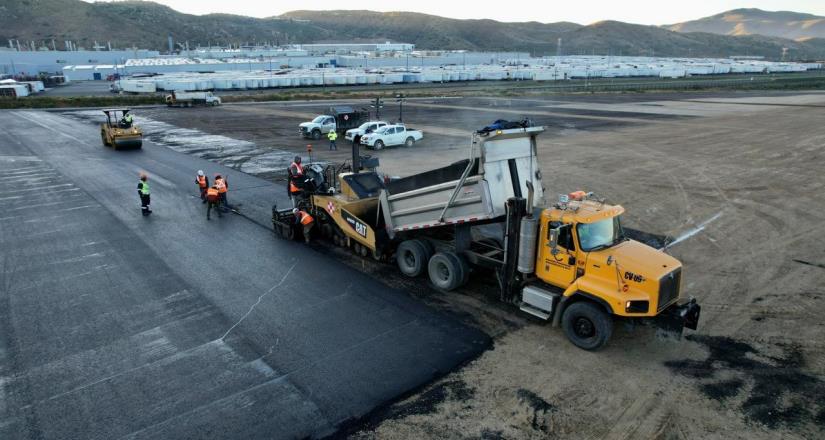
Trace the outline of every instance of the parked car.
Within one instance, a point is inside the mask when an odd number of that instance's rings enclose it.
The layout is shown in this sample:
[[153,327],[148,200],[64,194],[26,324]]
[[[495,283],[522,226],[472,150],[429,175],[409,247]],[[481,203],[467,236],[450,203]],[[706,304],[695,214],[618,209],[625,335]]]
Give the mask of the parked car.
[[347,130],[345,134],[345,139],[352,142],[356,134],[360,134],[362,136],[366,134],[371,133],[382,127],[383,127],[389,124],[384,121],[370,121],[362,124],[358,127],[353,129]]
[[361,140],[361,144],[373,149],[378,150],[382,149],[386,146],[403,145],[411,147],[418,141],[423,140],[423,133],[419,130],[408,128],[401,124],[389,125],[379,128],[375,132],[362,136]]

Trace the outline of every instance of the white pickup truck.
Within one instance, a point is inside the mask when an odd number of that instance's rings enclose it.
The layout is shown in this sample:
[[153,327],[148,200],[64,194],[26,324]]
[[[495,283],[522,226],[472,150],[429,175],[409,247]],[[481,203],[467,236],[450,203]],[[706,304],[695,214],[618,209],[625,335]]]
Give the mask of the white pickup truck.
[[363,135],[371,133],[382,127],[383,127],[389,124],[384,121],[371,121],[361,124],[359,127],[347,130],[345,134],[345,139],[352,142],[356,134],[357,135]]
[[382,149],[386,146],[403,145],[411,147],[418,141],[423,139],[423,134],[420,130],[410,129],[400,124],[389,125],[379,128],[375,132],[364,135],[361,139],[361,144],[373,149],[378,150]]

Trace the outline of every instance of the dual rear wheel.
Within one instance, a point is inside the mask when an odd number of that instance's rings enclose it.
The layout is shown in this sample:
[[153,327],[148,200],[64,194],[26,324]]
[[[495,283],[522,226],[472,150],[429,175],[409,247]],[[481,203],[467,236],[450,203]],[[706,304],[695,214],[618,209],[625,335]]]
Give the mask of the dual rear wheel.
[[451,251],[441,252],[436,252],[431,243],[425,240],[414,239],[405,241],[400,244],[396,252],[396,261],[401,272],[410,277],[415,277],[420,275],[426,270],[432,283],[439,289],[447,291],[453,290],[467,283],[470,271],[469,265],[463,257]]

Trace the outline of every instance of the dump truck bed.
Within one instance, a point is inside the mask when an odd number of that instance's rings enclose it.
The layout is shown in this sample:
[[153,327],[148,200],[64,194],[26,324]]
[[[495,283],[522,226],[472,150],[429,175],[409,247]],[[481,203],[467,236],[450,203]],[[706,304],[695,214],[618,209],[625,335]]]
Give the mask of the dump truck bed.
[[529,180],[535,190],[534,206],[542,206],[543,193],[536,155],[535,137],[544,130],[540,126],[498,131],[476,136],[468,159],[437,169],[414,175],[392,182],[381,192],[379,199],[387,230],[391,237],[397,232],[493,219],[505,216],[505,201],[511,197],[527,197]]

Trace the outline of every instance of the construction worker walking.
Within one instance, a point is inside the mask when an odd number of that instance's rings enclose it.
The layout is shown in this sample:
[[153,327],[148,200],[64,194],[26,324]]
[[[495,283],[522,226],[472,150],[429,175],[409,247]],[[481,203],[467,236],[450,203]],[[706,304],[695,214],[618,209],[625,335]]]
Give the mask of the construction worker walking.
[[210,220],[210,213],[213,208],[217,211],[218,217],[222,217],[222,213],[220,207],[220,198],[219,191],[217,185],[213,185],[213,186],[207,189],[205,199],[207,203],[207,220]]
[[330,151],[334,150],[338,151],[337,150],[336,140],[338,136],[337,132],[333,129],[328,134],[328,138],[330,143],[329,148]]
[[219,174],[216,174],[214,183],[217,188],[219,193],[220,203],[220,209],[224,211],[228,210],[229,206],[227,202],[227,198],[228,184],[226,179]]
[[203,203],[207,203],[206,193],[209,187],[209,182],[207,178],[202,170],[198,170],[196,178],[196,184],[198,185],[202,202]]
[[145,173],[141,173],[139,182],[137,188],[141,203],[142,216],[149,216],[152,212],[150,208],[150,189],[147,176]]
[[304,239],[306,243],[310,243],[310,238],[311,230],[314,225],[314,218],[310,214],[303,210],[297,208],[293,208],[293,213],[296,219],[296,223],[301,224],[303,228],[303,233]]

